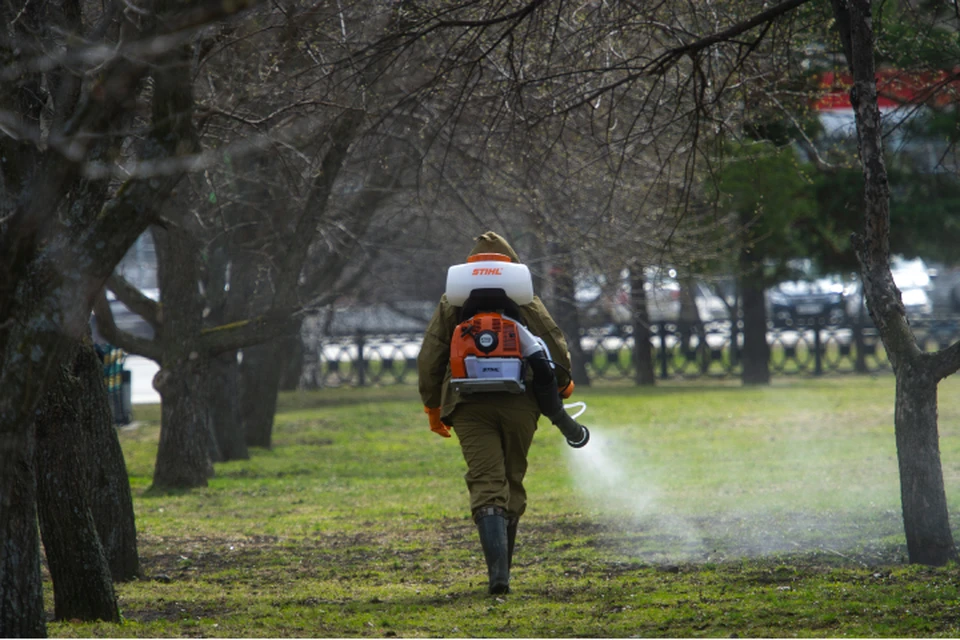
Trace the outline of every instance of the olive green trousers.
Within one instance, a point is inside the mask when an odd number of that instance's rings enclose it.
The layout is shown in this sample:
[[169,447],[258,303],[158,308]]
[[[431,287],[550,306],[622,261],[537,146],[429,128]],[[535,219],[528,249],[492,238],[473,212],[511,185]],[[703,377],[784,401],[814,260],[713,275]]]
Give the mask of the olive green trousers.
[[474,394],[458,404],[451,417],[467,468],[465,478],[470,498],[471,513],[484,506],[496,506],[504,508],[511,517],[520,517],[526,509],[526,493],[523,482],[527,469],[527,455],[536,430],[539,413],[535,401],[526,394],[496,393]]

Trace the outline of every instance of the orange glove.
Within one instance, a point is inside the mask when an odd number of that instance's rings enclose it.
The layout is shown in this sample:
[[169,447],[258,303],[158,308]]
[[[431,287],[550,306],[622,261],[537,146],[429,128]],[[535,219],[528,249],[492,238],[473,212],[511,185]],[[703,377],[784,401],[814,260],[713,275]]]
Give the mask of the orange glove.
[[563,399],[568,399],[572,394],[574,390],[575,385],[572,379],[571,379],[566,386],[559,390],[560,394]]
[[429,420],[430,430],[439,435],[445,438],[450,438],[451,434],[448,426],[442,423],[440,415],[441,410],[440,407],[433,408],[425,407],[424,408],[425,413],[427,413]]

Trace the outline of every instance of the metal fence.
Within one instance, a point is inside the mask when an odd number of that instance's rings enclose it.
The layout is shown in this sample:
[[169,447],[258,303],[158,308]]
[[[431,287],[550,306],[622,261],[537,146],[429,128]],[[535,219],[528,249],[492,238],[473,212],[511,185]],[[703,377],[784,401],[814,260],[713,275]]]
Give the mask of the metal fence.
[[[307,341],[302,383],[305,388],[417,384],[416,360],[423,333],[401,333],[383,334],[359,333],[348,337],[315,338]],[[774,376],[814,376],[882,373],[890,371],[890,364],[876,330],[871,327],[847,326],[822,326],[793,329],[772,329],[766,334],[770,353],[769,367]],[[651,348],[655,372],[659,379],[736,378],[741,375],[741,355],[743,335],[736,326],[732,332],[730,322],[722,322],[684,328],[670,322],[651,326]],[[588,333],[579,338],[590,380],[629,381],[635,377],[634,341],[629,326]],[[922,350],[929,351],[945,348],[960,338],[960,317],[915,320],[911,325]]]

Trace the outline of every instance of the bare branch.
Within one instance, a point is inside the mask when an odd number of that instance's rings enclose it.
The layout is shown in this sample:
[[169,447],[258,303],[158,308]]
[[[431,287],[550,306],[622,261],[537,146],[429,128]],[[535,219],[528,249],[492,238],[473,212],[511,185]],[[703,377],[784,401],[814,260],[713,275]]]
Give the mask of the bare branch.
[[162,350],[158,341],[139,337],[120,330],[117,326],[106,296],[102,290],[95,300],[93,308],[97,324],[97,330],[110,344],[130,353],[144,357],[161,364]]
[[296,335],[299,331],[300,323],[294,319],[299,310],[291,308],[272,312],[267,315],[261,315],[235,322],[203,329],[201,333],[201,342],[205,351],[212,356],[233,351],[254,345],[263,344],[273,339],[290,335]]
[[960,341],[954,343],[947,348],[932,354],[924,354],[925,357],[930,357],[931,369],[936,380],[939,381],[957,372],[960,368]]
[[439,20],[434,27],[438,28],[465,27],[473,28],[482,27],[488,27],[511,22],[519,23],[541,6],[545,5],[550,0],[535,0],[515,11],[505,15],[487,19],[469,20]]
[[144,319],[155,331],[159,331],[161,324],[161,305],[147,296],[121,276],[115,273],[108,280],[107,286],[116,296],[119,301],[132,311]]
[[652,65],[646,73],[650,75],[658,75],[662,73],[680,58],[684,56],[694,54],[719,43],[732,40],[738,36],[758,26],[766,24],[787,13],[811,1],[812,0],[786,0],[786,1],[756,15],[748,20],[741,22],[726,29],[688,44],[673,48],[665,52],[651,63]]

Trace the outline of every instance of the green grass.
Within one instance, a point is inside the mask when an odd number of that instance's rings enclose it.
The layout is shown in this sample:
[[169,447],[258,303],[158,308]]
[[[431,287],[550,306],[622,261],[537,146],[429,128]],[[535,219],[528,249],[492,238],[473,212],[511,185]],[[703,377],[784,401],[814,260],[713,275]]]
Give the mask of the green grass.
[[[893,377],[778,380],[770,387],[744,388],[733,382],[663,384],[650,390],[610,385],[577,391],[590,407],[582,419],[594,436],[587,448],[572,451],[555,428],[543,421],[532,448],[527,483],[530,507],[520,526],[511,594],[495,598],[485,594],[485,568],[474,527],[468,516],[463,463],[456,442],[431,435],[413,388],[345,389],[282,396],[271,450],[252,450],[250,460],[220,464],[206,489],[163,495],[149,491],[158,435],[158,408],[136,407],[137,426],[120,433],[134,494],[144,579],[117,586],[124,624],[51,622],[51,637],[357,637],[566,637],[575,636],[756,637],[809,636],[955,637],[960,635],[960,569],[906,566],[893,431]],[[948,380],[940,388],[941,451],[949,504],[957,504],[960,481],[960,381]],[[48,582],[45,595],[52,612],[52,590]]]

